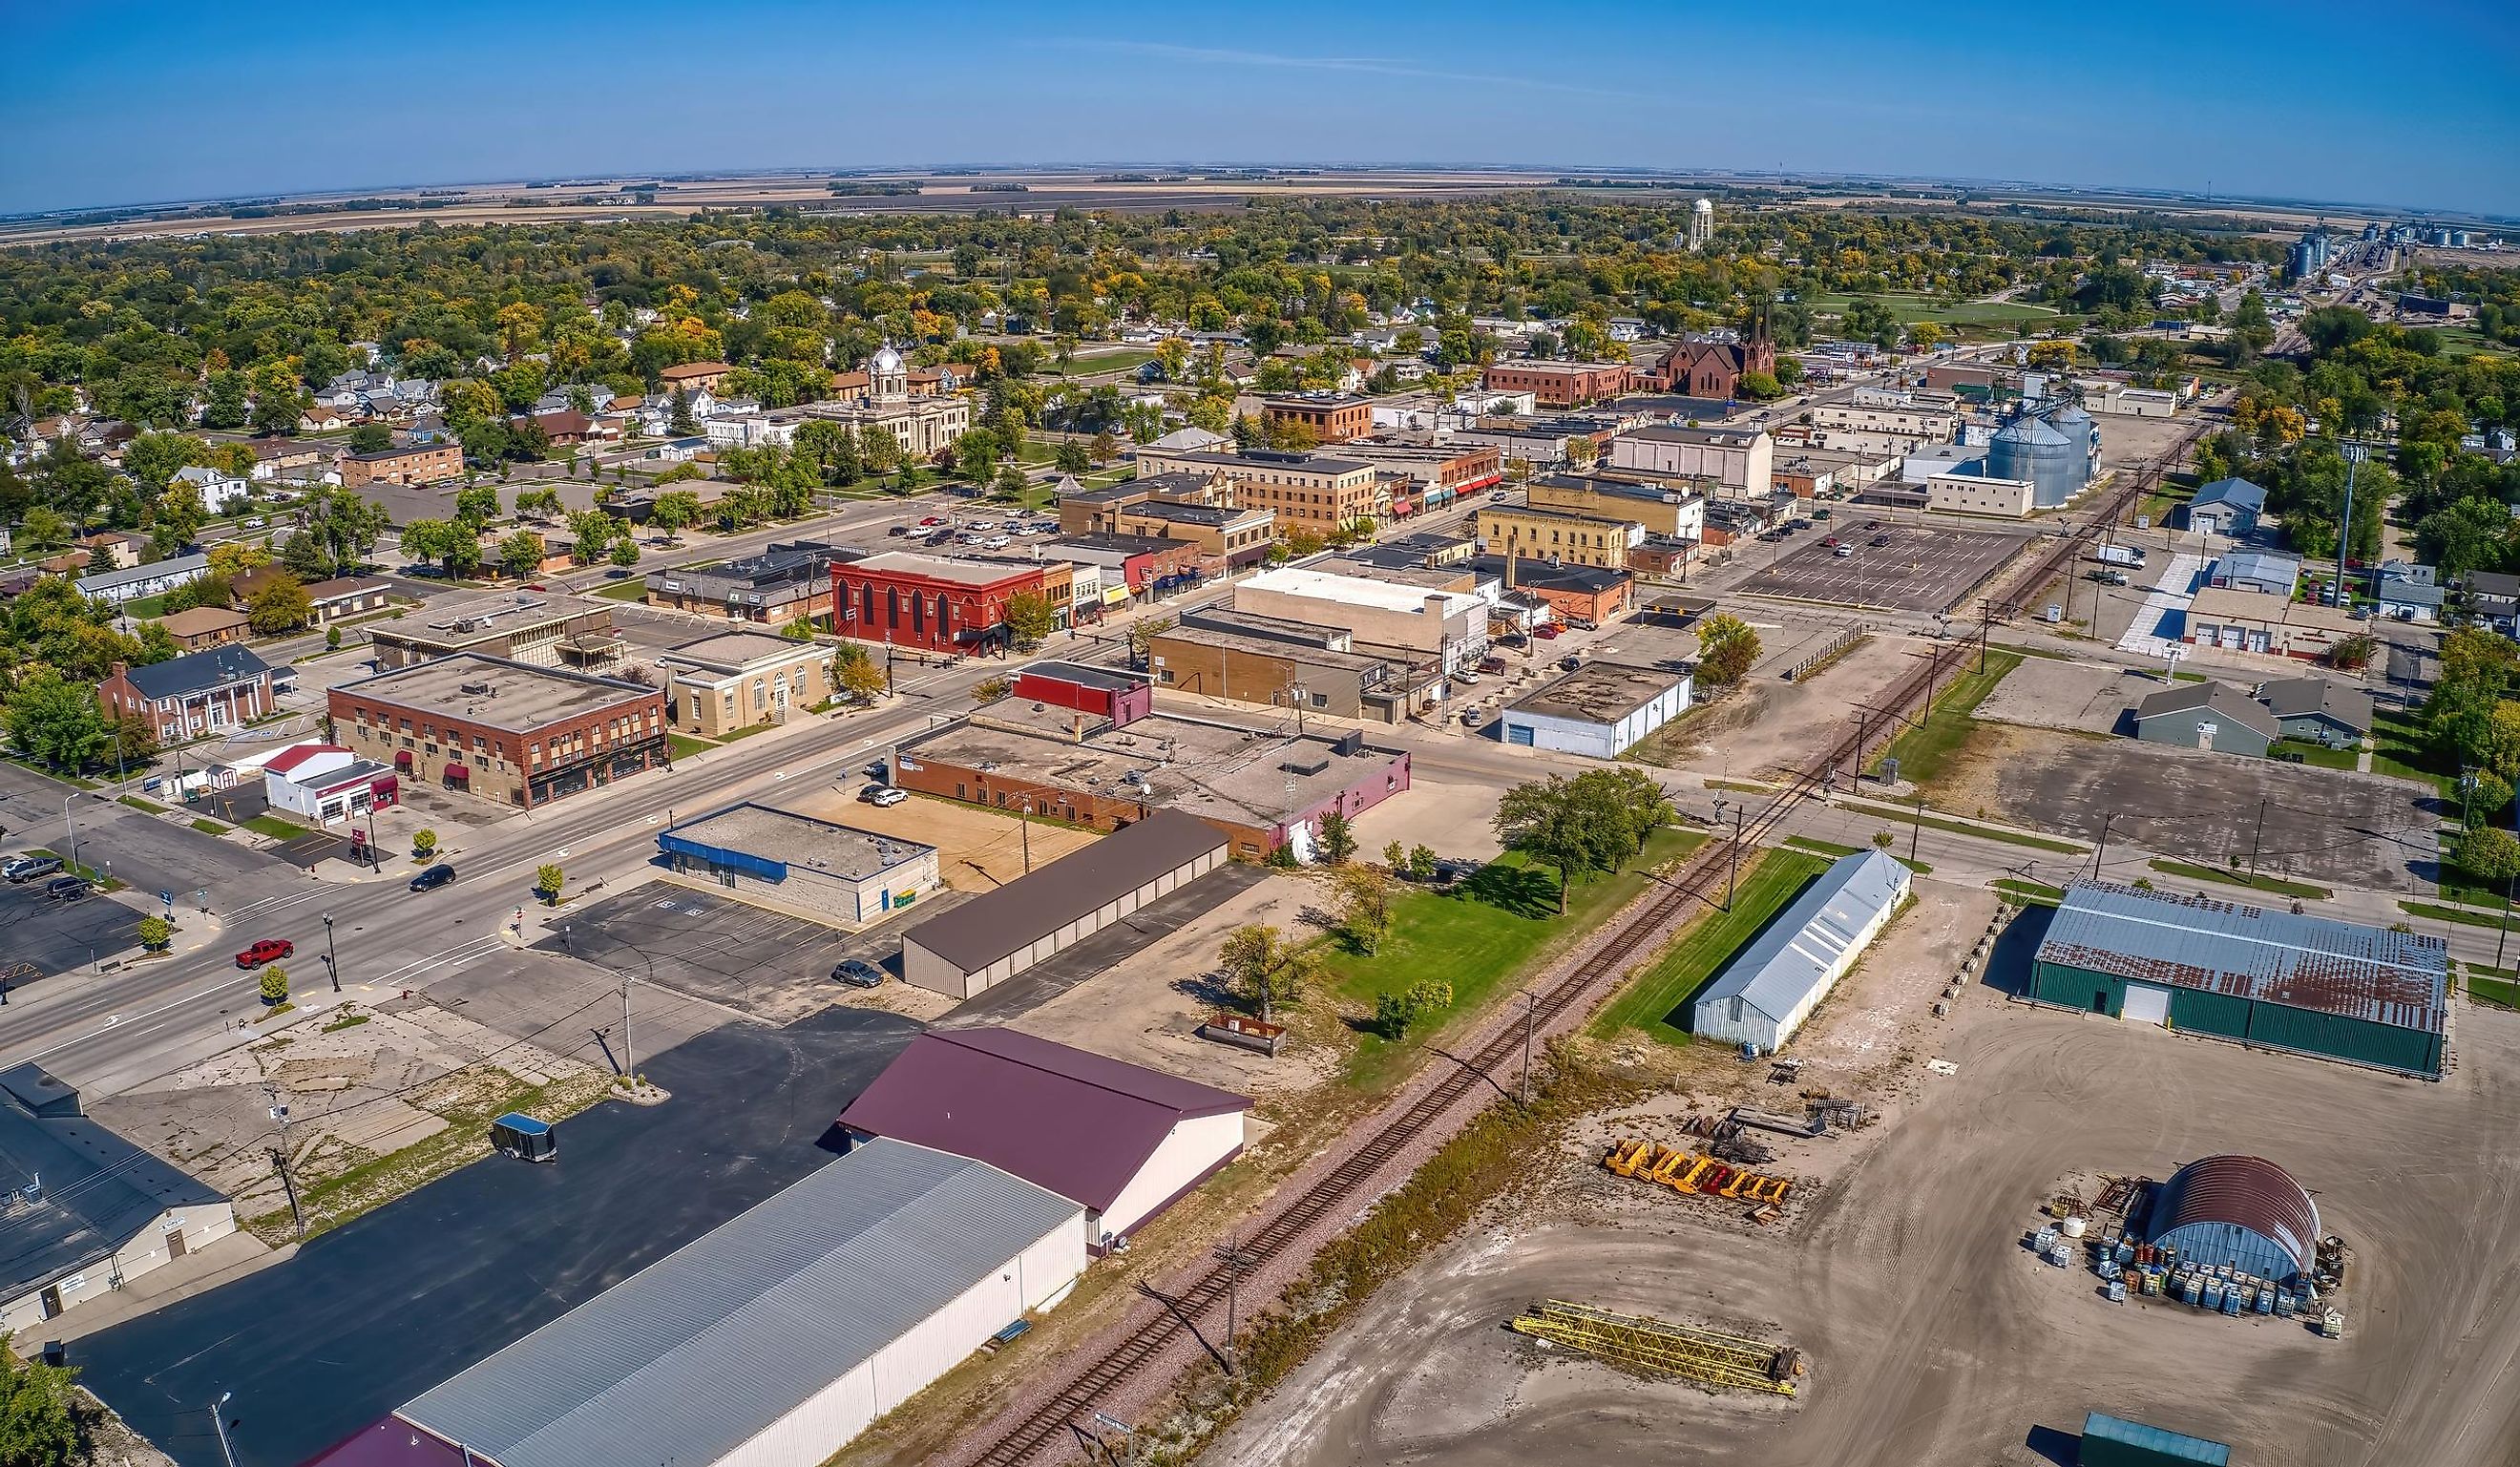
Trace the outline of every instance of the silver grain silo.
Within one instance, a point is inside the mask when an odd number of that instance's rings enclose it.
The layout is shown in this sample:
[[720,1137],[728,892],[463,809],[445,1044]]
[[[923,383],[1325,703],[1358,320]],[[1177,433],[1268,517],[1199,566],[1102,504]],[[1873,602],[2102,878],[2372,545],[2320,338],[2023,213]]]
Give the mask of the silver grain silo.
[[2047,420],[2078,452],[2076,463],[2076,493],[2088,485],[2096,466],[2099,444],[2098,429],[2092,419],[2078,405],[2069,400],[2062,407],[2047,416]]
[[2033,487],[2032,501],[2034,509],[2051,509],[2065,505],[2082,486],[2076,474],[2082,460],[2081,451],[2062,433],[2038,417],[2025,414],[2015,418],[1993,434],[1986,460],[1986,472],[1992,477],[2031,481]]

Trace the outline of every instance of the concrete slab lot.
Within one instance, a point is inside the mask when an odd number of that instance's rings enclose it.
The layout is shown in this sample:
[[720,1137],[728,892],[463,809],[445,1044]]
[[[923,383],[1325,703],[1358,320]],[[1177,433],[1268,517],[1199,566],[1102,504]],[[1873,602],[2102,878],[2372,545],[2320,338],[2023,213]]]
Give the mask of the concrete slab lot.
[[[1977,810],[2030,826],[2097,841],[2105,821],[2110,840],[2217,867],[2235,855],[2245,860],[2257,840],[2260,869],[2385,891],[2405,888],[2410,866],[2428,878],[2434,861],[2438,796],[2407,781],[2119,739],[2078,737],[2014,727],[1988,727],[1970,746],[1966,769],[1933,790],[1938,807],[1966,815]],[[2145,873],[2140,865],[2121,867],[2112,859],[2109,876],[2126,881]]]
[[[1954,610],[2027,541],[2009,533],[1881,523],[1868,531],[1861,518],[1836,522],[1832,530],[1854,553],[1842,558],[1816,537],[1807,540],[1741,585],[1743,594],[1915,612]],[[1870,542],[1886,537],[1879,547]]]
[[[2438,1086],[2000,1000],[1981,988],[1904,1068],[1898,1112],[1875,1128],[1833,1142],[1787,1143],[1786,1170],[1807,1156],[1832,1169],[1801,1221],[1772,1233],[1701,1201],[1658,1194],[1606,1175],[1589,1144],[1534,1159],[1528,1200],[1491,1213],[1372,1302],[1206,1455],[1222,1467],[1347,1467],[1402,1461],[1507,1467],[1535,1462],[1649,1462],[1688,1466],[1828,1463],[1956,1467],[2070,1462],[2085,1411],[2095,1408],[2238,1445],[2244,1460],[2296,1467],[2500,1467],[2520,1434],[2520,1399],[2506,1385],[2520,1343],[2520,1299],[2487,1283],[2520,1239],[2503,1138],[2520,1119],[2520,1091],[2501,1080],[2520,1057],[2520,1016],[2467,1008],[2459,1017],[2460,1071]],[[2296,1320],[2224,1318],[2157,1300],[2108,1304],[2089,1270],[2041,1265],[2018,1242],[2061,1178],[2082,1171],[2167,1177],[2176,1164],[2219,1151],[2265,1155],[2316,1192],[2321,1226],[2357,1248],[2345,1339],[2324,1342]],[[1533,1301],[1555,1298],[1746,1333],[1800,1348],[1811,1368],[1793,1401],[1643,1380],[1522,1341],[1499,1326]],[[1916,1063],[1930,1054],[1958,1066],[1945,1078]]]
[[490,1157],[310,1243],[295,1259],[70,1346],[85,1383],[185,1467],[220,1467],[204,1407],[228,1390],[239,1467],[293,1467],[428,1387],[509,1344],[832,1159],[822,1143],[838,1113],[920,1029],[899,1016],[840,1009],[781,1031],[738,1024],[703,1035],[641,1066],[675,1097],[656,1109],[605,1104],[561,1125],[559,1162],[543,1167]]

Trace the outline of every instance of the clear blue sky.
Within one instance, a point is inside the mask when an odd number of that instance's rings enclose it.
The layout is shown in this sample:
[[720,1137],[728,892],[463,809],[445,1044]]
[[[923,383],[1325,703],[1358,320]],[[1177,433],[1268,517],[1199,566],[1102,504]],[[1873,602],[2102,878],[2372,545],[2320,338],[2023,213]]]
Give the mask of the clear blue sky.
[[729,0],[438,0],[405,6],[140,0],[4,0],[13,73],[0,97],[0,210],[562,175],[774,167],[1073,161],[1433,161],[1803,169],[2159,187],[2520,213],[2520,7],[2509,0],[2183,4],[2139,0],[2093,6],[1809,0],[1789,6],[1279,0],[1269,5]]

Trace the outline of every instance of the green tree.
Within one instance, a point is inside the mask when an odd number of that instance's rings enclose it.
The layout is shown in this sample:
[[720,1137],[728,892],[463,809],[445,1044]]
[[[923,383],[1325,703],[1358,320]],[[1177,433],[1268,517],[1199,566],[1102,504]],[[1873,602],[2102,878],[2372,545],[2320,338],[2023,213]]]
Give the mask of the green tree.
[[592,564],[604,557],[624,529],[621,522],[598,509],[570,513],[567,520],[572,542],[571,555],[581,564]]
[[673,394],[669,418],[669,432],[676,437],[695,436],[699,430],[692,395],[687,389],[678,388]]
[[1408,870],[1412,879],[1422,882],[1431,882],[1438,874],[1438,860],[1435,852],[1423,843],[1411,847],[1408,860]]
[[470,485],[457,491],[455,503],[455,518],[475,532],[498,518],[501,512],[499,493],[495,485]]
[[290,978],[286,967],[272,966],[262,970],[258,982],[260,998],[267,1006],[276,1006],[288,1000],[290,990]]
[[500,541],[498,551],[500,567],[509,577],[523,579],[538,573],[548,554],[542,536],[528,531],[518,531]]
[[2466,831],[2458,837],[2456,861],[2459,868],[2478,881],[2491,887],[2508,887],[2515,877],[2520,877],[2520,838],[2499,825],[2484,825]]
[[562,511],[562,501],[556,488],[544,486],[518,491],[514,498],[514,506],[517,513],[541,518],[548,518],[560,515]]
[[1639,770],[1625,766],[1587,773],[1572,778],[1554,775],[1509,788],[1500,802],[1494,824],[1503,843],[1555,868],[1559,874],[1559,911],[1565,912],[1572,882],[1613,871],[1640,853],[1651,831],[1677,818],[1661,787]]
[[137,925],[136,936],[145,951],[154,951],[164,949],[171,939],[172,925],[163,916],[154,913],[141,917]]
[[248,601],[248,618],[250,629],[257,635],[270,636],[299,631],[312,622],[313,608],[308,593],[295,576],[283,572],[255,590]]
[[178,483],[167,489],[158,497],[155,510],[156,524],[168,542],[171,551],[194,543],[207,518],[199,488],[191,483]]
[[1023,591],[1011,596],[1005,604],[1004,616],[1012,638],[1018,648],[1028,650],[1041,645],[1056,629],[1056,609],[1048,597],[1036,591]]
[[64,515],[48,506],[37,505],[25,511],[20,524],[16,539],[22,548],[31,552],[47,552],[59,549],[68,544],[74,529]]
[[542,864],[536,867],[535,893],[548,904],[556,904],[564,884],[564,873],[562,867],[555,864]]
[[837,675],[840,692],[854,700],[863,703],[871,703],[885,692],[888,683],[885,672],[863,647],[850,645],[842,647],[837,658]]
[[164,494],[175,472],[183,467],[207,465],[210,461],[209,445],[197,436],[171,432],[149,432],[140,434],[123,447],[123,470],[149,495]]
[[425,861],[432,857],[436,850],[439,838],[433,829],[423,828],[414,832],[412,839],[415,854],[418,859]]
[[91,686],[65,678],[48,666],[37,665],[9,697],[5,708],[10,740],[18,750],[50,766],[74,772],[86,769],[110,748],[113,732]]
[[249,421],[248,384],[245,373],[229,370],[210,373],[207,382],[202,421],[202,428],[225,431],[245,427]]
[[1696,630],[1700,645],[1696,676],[1698,683],[1719,688],[1739,682],[1756,662],[1762,649],[1758,633],[1736,615],[1720,611],[1703,619]]
[[1324,859],[1332,866],[1344,866],[1352,859],[1357,849],[1357,841],[1351,822],[1342,814],[1334,811],[1324,817],[1321,822],[1321,846]]
[[612,565],[623,568],[636,567],[641,557],[641,550],[635,539],[626,533],[615,540],[608,554],[608,558]]
[[313,493],[299,508],[300,534],[291,539],[307,538],[319,553],[323,577],[343,574],[366,560],[389,523],[383,508],[345,488],[326,488]]
[[673,490],[658,494],[651,508],[649,522],[670,536],[697,522],[700,516],[701,507],[698,495],[695,491]]
[[349,452],[356,454],[366,454],[382,452],[393,447],[391,429],[382,423],[364,422],[352,428],[348,441]]
[[0,1462],[10,1467],[73,1467],[90,1459],[80,1440],[74,1409],[76,1369],[47,1365],[39,1359],[21,1359],[9,1345],[10,1335],[0,1331]]
[[1290,942],[1284,933],[1273,926],[1252,923],[1229,932],[1220,949],[1220,965],[1227,988],[1266,1022],[1274,1023],[1277,1006],[1300,1003],[1304,991],[1320,982],[1325,972],[1320,956],[1307,947]]
[[1395,891],[1388,875],[1366,866],[1348,866],[1338,872],[1341,929],[1358,952],[1369,956],[1375,954],[1392,929]]
[[1055,465],[1061,472],[1072,475],[1080,475],[1090,472],[1093,467],[1091,452],[1085,444],[1069,439],[1060,443],[1055,453]]
[[2462,822],[2470,828],[2497,823],[2501,813],[2513,798],[2514,784],[2490,771],[2470,771],[2462,803]]
[[1409,1031],[1452,1006],[1454,996],[1451,984],[1430,979],[1418,981],[1401,994],[1384,994],[1377,997],[1374,1027],[1388,1041],[1396,1043],[1405,1038]]

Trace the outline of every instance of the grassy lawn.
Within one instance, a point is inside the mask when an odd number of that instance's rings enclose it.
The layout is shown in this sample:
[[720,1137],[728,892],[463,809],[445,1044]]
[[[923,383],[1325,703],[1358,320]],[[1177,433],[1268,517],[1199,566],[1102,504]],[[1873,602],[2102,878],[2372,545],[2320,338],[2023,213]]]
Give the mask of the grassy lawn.
[[643,577],[635,576],[628,579],[605,586],[590,593],[594,597],[620,601],[634,601],[643,600],[646,590]]
[[680,734],[669,734],[669,758],[687,758],[719,746],[714,742]]
[[2289,738],[2282,738],[2271,745],[2269,757],[2281,760],[2290,755],[2299,755],[2297,762],[2332,770],[2353,771],[2358,768],[2359,758],[2356,750],[2334,748],[2313,741]]
[[726,733],[720,739],[720,743],[726,743],[766,732],[775,725],[765,723],[758,723],[745,726]]
[[1897,758],[1901,778],[1921,786],[1929,786],[1946,773],[1977,728],[1974,710],[2022,659],[2016,654],[1989,648],[1983,674],[1972,667],[1938,694],[1923,723],[1908,729],[1893,740],[1883,756]]
[[230,831],[233,827],[223,822],[205,818],[193,820],[190,824],[198,831],[214,836],[222,836]]
[[2427,903],[2402,901],[2397,905],[2410,915],[2459,924],[2498,929],[2502,925],[2502,918],[2492,912],[2478,911]]
[[[1874,296],[1904,324],[1929,321],[1944,325],[1988,326],[2009,326],[2025,320],[2061,327],[2077,324],[2080,318],[2045,305],[2003,301],[1966,301],[1945,306],[1917,293],[1884,292]],[[1820,314],[1842,314],[1856,297],[1837,293],[1820,293],[1804,297],[1811,310]]]
[[1133,371],[1155,358],[1156,354],[1151,348],[1124,347],[1114,350],[1090,353],[1080,349],[1063,368],[1053,358],[1046,358],[1034,375],[1042,377],[1070,377],[1121,370]]
[[1650,838],[1641,858],[1627,869],[1572,889],[1567,915],[1556,914],[1556,872],[1509,852],[1449,893],[1410,890],[1394,904],[1392,931],[1372,956],[1355,954],[1333,937],[1326,954],[1329,988],[1345,1002],[1371,1009],[1378,998],[1428,979],[1452,984],[1452,1012],[1418,1026],[1397,1043],[1367,1032],[1349,1067],[1348,1081],[1362,1089],[1378,1089],[1402,1077],[1411,1058],[1455,1016],[1479,1011],[1511,979],[1540,965],[1548,956],[1591,931],[1647,884],[1646,871],[1666,866],[1706,841],[1699,832],[1664,828]]
[[292,839],[307,833],[307,827],[266,812],[244,822],[245,828],[280,840]]
[[1746,782],[1717,778],[1703,780],[1705,788],[1744,793],[1773,795],[1778,792],[1773,785]]
[[2086,844],[1940,817],[1929,812],[1920,821],[1913,810],[1865,802],[1841,801],[1840,808],[1881,818],[1888,821],[1912,824],[1920,823],[1923,827],[1998,841],[2061,854],[2086,854],[2091,848]]
[[2331,889],[2305,882],[2295,881],[2261,873],[2253,875],[2244,871],[2164,859],[2154,859],[2148,862],[2149,867],[2166,875],[2236,886],[2272,894],[2300,898],[2325,899],[2333,896]]
[[117,797],[117,802],[129,807],[151,813],[164,813],[166,807],[138,795],[125,794]]
[[2444,799],[2455,800],[2457,796],[2456,774],[2431,746],[2418,720],[2399,711],[2375,711],[2373,718],[2373,772],[2431,784]]
[[155,619],[163,616],[165,596],[161,595],[135,599],[122,604],[122,613],[136,620]]
[[1994,889],[2020,904],[2053,907],[2060,905],[2064,892],[2061,887],[2004,877],[1993,883]]
[[1687,1008],[1689,999],[1816,876],[1827,867],[1825,859],[1785,849],[1764,851],[1741,880],[1732,911],[1709,911],[1606,1007],[1593,1025],[1597,1036],[1630,1028],[1670,1044],[1690,1041]]

